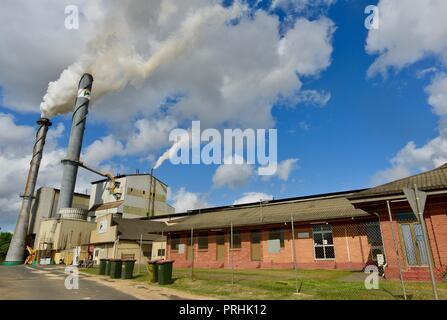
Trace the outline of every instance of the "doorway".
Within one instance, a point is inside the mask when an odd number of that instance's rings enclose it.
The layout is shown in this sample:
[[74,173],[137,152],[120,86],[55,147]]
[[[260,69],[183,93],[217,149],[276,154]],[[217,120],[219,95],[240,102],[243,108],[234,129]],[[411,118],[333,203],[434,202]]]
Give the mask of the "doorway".
[[220,232],[216,234],[216,261],[224,261],[225,257],[225,234],[222,232]]
[[408,215],[401,215],[399,220],[400,224],[401,238],[404,245],[405,251],[405,255],[409,266],[423,266],[428,265],[428,255],[426,250],[424,237],[422,227],[420,223],[416,219],[414,215],[406,214]]
[[254,261],[261,261],[261,232],[258,230],[254,230],[252,231],[251,232],[251,260]]

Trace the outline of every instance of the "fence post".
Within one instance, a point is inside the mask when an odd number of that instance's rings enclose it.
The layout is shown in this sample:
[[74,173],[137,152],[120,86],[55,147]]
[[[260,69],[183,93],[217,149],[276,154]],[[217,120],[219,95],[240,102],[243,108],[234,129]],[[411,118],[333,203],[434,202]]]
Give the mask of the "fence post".
[[389,216],[391,232],[397,259],[398,266],[402,288],[404,299],[407,300],[406,290],[405,287],[402,272],[400,257],[399,251],[394,232],[392,215],[389,200],[386,201]]
[[191,280],[194,280],[194,238],[193,227],[191,227],[191,238],[190,242],[191,250]]
[[230,228],[230,251],[231,257],[232,275],[232,285],[234,285],[234,262],[233,253],[234,255],[233,248],[234,244],[233,235],[233,224],[231,221]]
[[296,252],[295,243],[295,239],[294,222],[292,214],[291,217],[291,222],[292,240],[292,253],[294,268],[295,273],[295,277],[296,293],[299,293],[298,284],[298,272],[296,262]]
[[433,292],[435,300],[439,300],[434,272],[434,268],[433,263],[434,263],[433,258],[431,247],[429,240],[428,233],[423,212],[423,208],[421,208],[421,205],[417,186],[415,183],[415,188],[416,200],[418,211],[419,217],[421,224],[425,241],[424,240],[425,246],[425,250],[427,251],[429,267],[432,285]]
[[142,259],[142,249],[143,251],[142,244],[142,234],[140,234],[140,249],[139,258],[138,269],[138,273],[140,273],[140,266]]

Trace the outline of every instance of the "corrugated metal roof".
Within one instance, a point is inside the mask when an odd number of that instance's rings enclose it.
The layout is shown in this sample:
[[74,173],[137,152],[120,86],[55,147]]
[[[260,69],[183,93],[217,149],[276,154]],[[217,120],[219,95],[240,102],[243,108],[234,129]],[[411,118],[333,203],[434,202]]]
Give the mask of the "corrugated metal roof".
[[403,188],[414,187],[415,183],[419,190],[428,191],[443,189],[447,189],[447,164],[444,165],[435,169],[412,176],[394,181],[360,192],[348,197],[349,199],[354,200],[380,196],[385,196],[399,194],[403,194]]
[[232,222],[234,227],[243,226],[251,226],[289,222],[292,215],[294,222],[316,221],[345,218],[370,216],[363,210],[354,208],[347,198],[341,196],[332,198],[284,203],[272,204],[222,210],[198,214],[191,216],[176,224],[168,227],[166,231],[177,231],[188,230],[192,228],[197,229],[224,228],[228,228]]
[[157,234],[164,231],[167,227],[166,223],[158,221],[152,221],[136,219],[124,219],[116,217],[113,220],[113,224],[117,225],[118,233],[120,239],[125,240],[140,240],[141,235],[143,240],[161,241],[161,235]]

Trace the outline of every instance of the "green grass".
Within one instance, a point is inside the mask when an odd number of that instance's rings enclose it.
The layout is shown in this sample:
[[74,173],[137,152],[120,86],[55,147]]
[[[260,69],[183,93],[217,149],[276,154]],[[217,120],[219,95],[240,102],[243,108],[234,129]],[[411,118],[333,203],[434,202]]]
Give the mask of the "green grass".
[[[173,272],[173,283],[165,287],[168,287],[198,295],[216,298],[233,299],[265,299],[269,300],[286,299],[323,299],[366,300],[370,299],[381,300],[403,299],[400,281],[380,279],[378,290],[367,290],[364,286],[364,280],[366,275],[360,272],[354,272],[338,270],[298,270],[298,284],[300,295],[294,294],[296,291],[295,270],[234,270],[234,284],[232,284],[233,271],[226,269],[194,269],[194,280],[191,280],[191,273],[190,269],[175,268]],[[410,299],[433,299],[431,283],[427,282],[410,282],[405,283],[407,294]],[[438,291],[441,299],[447,299],[447,283],[438,283]],[[149,283],[147,270],[140,268],[143,272],[135,275],[134,280]],[[83,269],[88,273],[97,274],[97,269]]]

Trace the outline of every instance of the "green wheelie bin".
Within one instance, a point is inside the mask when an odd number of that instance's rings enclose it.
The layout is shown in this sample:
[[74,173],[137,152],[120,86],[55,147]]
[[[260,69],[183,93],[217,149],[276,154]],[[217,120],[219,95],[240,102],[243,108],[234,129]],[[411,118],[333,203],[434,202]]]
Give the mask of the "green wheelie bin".
[[114,279],[118,279],[121,278],[122,270],[122,260],[120,259],[110,259],[110,277]]
[[105,259],[106,264],[105,271],[105,275],[106,275],[110,276],[110,272],[111,268],[110,269],[111,263],[110,259]]
[[106,274],[106,270],[107,262],[108,259],[100,259],[99,268],[99,273],[100,275],[104,275]]
[[151,283],[155,283],[158,282],[158,267],[157,262],[160,260],[149,260],[148,263],[147,267],[149,275],[149,280]]
[[157,262],[158,268],[158,281],[160,285],[166,285],[171,283],[172,281],[172,272],[173,260],[163,260]]
[[124,270],[124,271],[122,274],[122,278],[125,279],[132,279],[133,277],[133,273],[135,262],[137,260],[123,260]]

